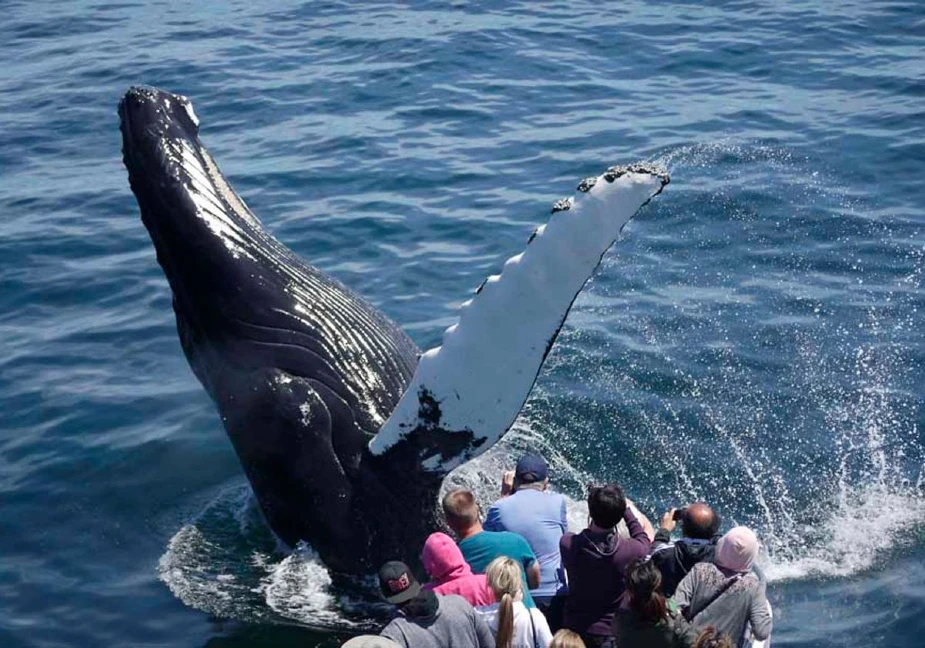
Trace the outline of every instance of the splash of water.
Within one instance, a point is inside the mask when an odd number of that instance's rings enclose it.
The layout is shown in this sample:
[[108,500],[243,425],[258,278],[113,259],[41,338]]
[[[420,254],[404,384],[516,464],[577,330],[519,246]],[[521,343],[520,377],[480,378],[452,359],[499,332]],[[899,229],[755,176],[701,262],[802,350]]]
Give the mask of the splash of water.
[[[763,567],[771,582],[819,576],[844,577],[873,567],[910,541],[910,530],[925,527],[925,458],[917,422],[922,400],[910,368],[908,334],[917,330],[917,302],[925,261],[923,250],[902,251],[917,257],[913,271],[899,278],[891,291],[880,286],[863,322],[844,322],[838,315],[840,297],[794,283],[781,311],[798,310],[798,325],[780,324],[774,329],[790,367],[778,370],[771,390],[738,347],[762,350],[760,336],[734,329],[750,312],[736,303],[684,303],[684,293],[670,305],[674,311],[705,309],[682,325],[653,324],[651,312],[622,315],[630,332],[618,340],[656,354],[669,380],[681,385],[668,395],[655,395],[646,380],[653,358],[588,339],[589,331],[567,326],[546,365],[545,380],[569,363],[590,397],[569,399],[541,380],[524,413],[510,433],[493,449],[450,474],[443,487],[469,487],[485,507],[497,497],[500,476],[524,450],[542,453],[548,459],[555,488],[568,496],[569,525],[574,531],[586,526],[585,484],[619,474],[649,516],[686,501],[706,499],[725,515],[728,524],[744,523],[756,528],[764,543]],[[247,485],[225,491],[172,538],[158,568],[161,578],[184,603],[222,617],[344,628],[374,627],[384,610],[369,579],[345,580],[328,572],[308,546],[284,551],[263,524]],[[823,207],[839,213],[855,212],[856,199],[840,194],[831,178],[775,147],[723,142],[677,148],[657,159],[683,179],[704,168],[709,204],[719,204],[728,218],[747,223],[758,216],[733,198],[740,189],[767,183],[767,173],[781,173],[772,200]],[[564,399],[568,413],[567,431],[550,416]],[[615,399],[622,411],[595,418],[581,413],[579,408],[616,409]],[[863,267],[858,272],[857,301],[864,300]],[[658,208],[672,210],[670,193]],[[619,433],[620,453],[609,447]],[[607,303],[601,311],[613,318],[613,306]],[[863,219],[855,219],[850,227],[867,227]],[[850,232],[839,235],[839,245],[851,239]],[[594,448],[573,438],[593,439]],[[794,275],[805,270],[794,260]],[[570,322],[583,317],[580,306]],[[606,299],[606,287],[594,291]]]

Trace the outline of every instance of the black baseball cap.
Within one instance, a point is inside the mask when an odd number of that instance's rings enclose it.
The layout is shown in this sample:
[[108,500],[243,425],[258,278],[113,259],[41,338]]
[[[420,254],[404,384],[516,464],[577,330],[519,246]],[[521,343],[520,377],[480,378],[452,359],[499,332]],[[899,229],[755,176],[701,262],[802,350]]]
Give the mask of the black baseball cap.
[[546,479],[548,475],[548,467],[546,462],[541,456],[534,454],[525,454],[518,460],[515,471],[515,477],[522,483],[529,483],[540,482]]
[[400,561],[389,561],[380,568],[378,574],[380,589],[383,596],[389,603],[398,604],[406,602],[416,597],[420,593],[421,587],[407,565]]

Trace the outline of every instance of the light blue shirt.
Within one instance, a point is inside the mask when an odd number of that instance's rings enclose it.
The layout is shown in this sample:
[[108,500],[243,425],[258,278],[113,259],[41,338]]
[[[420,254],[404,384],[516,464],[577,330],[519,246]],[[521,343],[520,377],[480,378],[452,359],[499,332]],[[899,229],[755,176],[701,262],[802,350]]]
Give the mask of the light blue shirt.
[[541,572],[541,581],[539,587],[531,591],[532,595],[541,597],[552,596],[565,584],[561,574],[561,560],[558,541],[567,530],[566,503],[564,496],[548,491],[541,491],[531,488],[522,488],[513,495],[499,499],[489,509],[483,528],[492,531],[507,531],[515,533],[525,538],[539,561]]

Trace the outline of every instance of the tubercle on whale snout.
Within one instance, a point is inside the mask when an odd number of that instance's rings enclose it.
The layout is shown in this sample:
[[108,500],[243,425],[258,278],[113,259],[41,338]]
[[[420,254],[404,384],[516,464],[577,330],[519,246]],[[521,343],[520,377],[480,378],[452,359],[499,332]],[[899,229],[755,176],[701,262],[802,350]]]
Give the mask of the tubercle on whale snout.
[[186,97],[162,91],[145,86],[133,86],[127,90],[119,101],[118,112],[120,119],[120,129],[132,139],[136,138],[144,134],[165,138],[170,137],[198,138],[199,130],[199,120],[194,111],[191,103]]
[[[609,167],[602,176],[591,176],[581,181],[576,190],[581,193],[589,193],[601,177],[608,183],[612,183],[621,177],[629,173],[648,175],[659,178],[661,185],[655,195],[661,192],[666,185],[670,183],[670,176],[667,171],[658,165],[646,163],[637,163],[626,165]],[[560,200],[553,208],[553,213],[569,209]]]

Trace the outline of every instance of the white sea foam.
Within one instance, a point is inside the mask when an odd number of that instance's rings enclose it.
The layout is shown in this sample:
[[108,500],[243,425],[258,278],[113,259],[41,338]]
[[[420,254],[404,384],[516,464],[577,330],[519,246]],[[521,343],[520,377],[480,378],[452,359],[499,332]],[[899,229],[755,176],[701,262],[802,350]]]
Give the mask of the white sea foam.
[[262,592],[269,607],[284,617],[307,623],[330,623],[338,625],[345,621],[338,613],[335,605],[336,599],[331,590],[332,580],[330,574],[315,552],[308,545],[300,544],[292,553],[270,568],[270,572],[262,582]]
[[158,565],[159,576],[175,596],[188,605],[219,617],[251,622],[297,622],[317,628],[358,630],[373,627],[384,613],[384,607],[370,583],[339,577],[338,583],[311,547],[301,542],[294,550],[286,549],[266,527],[255,500],[246,484],[224,490],[193,520],[183,526],[171,539]]
[[798,579],[812,576],[843,577],[872,568],[886,555],[910,542],[915,529],[925,523],[925,500],[913,490],[899,493],[880,485],[869,485],[847,489],[843,494],[848,505],[843,508],[832,508],[829,519],[821,520],[816,532],[824,539],[814,546],[810,545],[794,555],[779,558],[772,556],[767,558],[764,564],[765,573],[770,581]]

